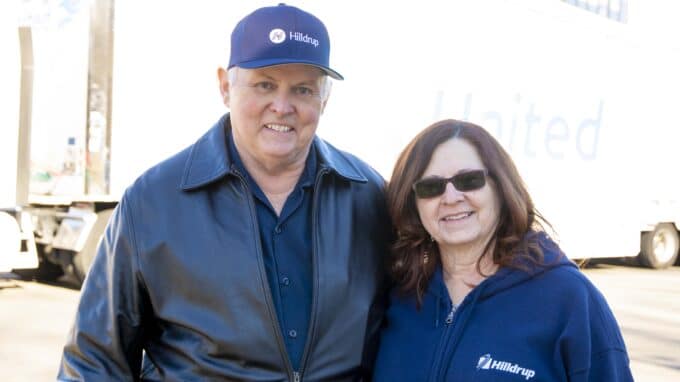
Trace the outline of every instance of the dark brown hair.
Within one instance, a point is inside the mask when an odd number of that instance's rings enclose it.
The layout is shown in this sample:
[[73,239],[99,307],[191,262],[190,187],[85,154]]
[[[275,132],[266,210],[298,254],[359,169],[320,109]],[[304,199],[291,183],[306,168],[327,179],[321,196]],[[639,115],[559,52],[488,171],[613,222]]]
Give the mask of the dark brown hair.
[[[498,142],[485,129],[472,123],[455,120],[443,120],[428,127],[416,136],[401,153],[396,163],[387,191],[390,214],[397,233],[397,239],[393,245],[390,269],[393,278],[403,293],[415,293],[419,304],[435,269],[440,260],[437,244],[431,240],[419,218],[412,186],[420,178],[427,167],[436,148],[441,144],[453,138],[462,139],[474,146],[489,174],[499,201],[499,220],[491,239],[486,245],[483,253],[491,253],[493,262],[502,267],[525,268],[526,261],[517,261],[524,259],[532,263],[541,263],[544,255],[535,236],[527,233],[542,231],[544,226],[549,224],[536,210],[525,185],[511,158]],[[476,268],[481,272],[479,260]],[[423,261],[426,253],[429,261]]]

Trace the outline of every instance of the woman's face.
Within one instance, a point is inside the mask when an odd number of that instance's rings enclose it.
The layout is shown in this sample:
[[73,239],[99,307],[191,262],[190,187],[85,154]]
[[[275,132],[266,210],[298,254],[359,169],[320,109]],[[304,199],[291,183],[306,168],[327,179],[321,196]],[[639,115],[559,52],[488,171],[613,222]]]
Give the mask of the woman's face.
[[[462,250],[482,250],[495,228],[499,217],[499,202],[495,188],[491,180],[487,175],[485,185],[480,189],[464,192],[457,190],[451,182],[447,183],[443,194],[429,198],[420,198],[416,196],[416,204],[420,219],[426,230],[439,245],[441,253],[447,253]],[[452,138],[437,147],[421,179],[432,178],[449,178],[457,174],[473,170],[486,170],[474,146],[462,139]]]

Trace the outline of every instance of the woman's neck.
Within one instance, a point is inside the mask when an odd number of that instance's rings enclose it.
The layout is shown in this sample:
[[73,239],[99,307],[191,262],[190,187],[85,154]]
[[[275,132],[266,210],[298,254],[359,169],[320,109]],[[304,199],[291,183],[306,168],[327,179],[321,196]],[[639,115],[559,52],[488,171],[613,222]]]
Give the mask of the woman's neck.
[[494,264],[490,255],[482,255],[479,250],[475,251],[467,251],[445,252],[440,249],[443,277],[451,300],[456,305],[460,304],[468,293],[488,277],[497,271],[498,265]]

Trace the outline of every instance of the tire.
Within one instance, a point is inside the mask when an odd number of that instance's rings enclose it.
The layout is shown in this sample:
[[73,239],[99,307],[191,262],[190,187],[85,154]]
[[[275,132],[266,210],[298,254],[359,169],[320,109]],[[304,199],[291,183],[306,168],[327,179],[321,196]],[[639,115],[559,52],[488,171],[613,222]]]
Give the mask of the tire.
[[661,269],[666,268],[674,264],[678,257],[678,253],[680,246],[680,240],[678,232],[673,224],[667,223],[659,223],[652,232],[643,232],[641,240],[641,252],[638,257],[640,264],[647,267],[655,269]]
[[97,212],[97,218],[85,243],[82,250],[73,256],[72,261],[73,273],[79,284],[83,283],[96,254],[99,243],[113,211],[113,209],[108,209]]

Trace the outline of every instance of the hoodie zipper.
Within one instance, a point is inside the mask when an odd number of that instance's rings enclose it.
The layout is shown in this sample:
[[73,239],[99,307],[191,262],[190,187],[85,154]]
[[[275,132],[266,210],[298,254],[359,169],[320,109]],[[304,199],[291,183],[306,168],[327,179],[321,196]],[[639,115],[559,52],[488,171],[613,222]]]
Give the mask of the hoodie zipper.
[[458,307],[452,302],[451,301],[452,306],[451,309],[446,318],[445,321],[447,325],[451,325],[453,322],[454,315]]
[[[454,330],[454,319],[459,306],[455,305],[450,299],[451,307],[444,320],[445,324],[444,328],[438,347],[436,354],[440,355],[433,361],[429,375],[428,381],[437,381],[439,371],[444,360],[442,355],[448,346],[450,339]],[[439,322],[439,313],[437,313],[437,322]],[[437,304],[441,303],[437,300]]]
[[443,337],[439,351],[439,356],[435,367],[431,372],[435,375],[430,377],[430,381],[438,381],[442,379],[449,366],[444,360],[453,355],[460,339],[460,327],[457,328],[453,325],[467,325],[468,319],[459,320],[458,318],[462,313],[460,308],[464,305],[467,312],[474,310],[480,296],[484,288],[478,286],[468,294],[459,305],[455,306],[451,300],[452,307],[446,318],[446,330]]

